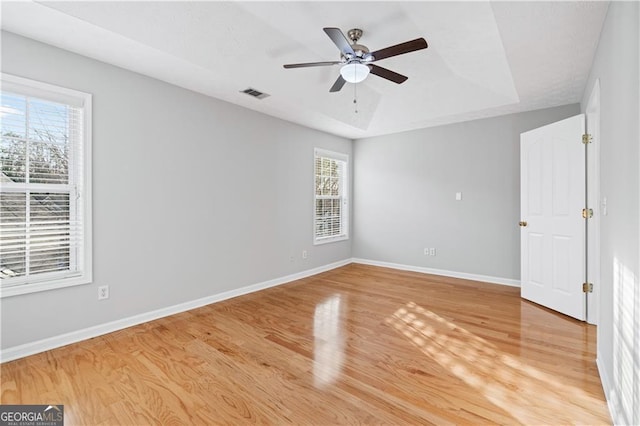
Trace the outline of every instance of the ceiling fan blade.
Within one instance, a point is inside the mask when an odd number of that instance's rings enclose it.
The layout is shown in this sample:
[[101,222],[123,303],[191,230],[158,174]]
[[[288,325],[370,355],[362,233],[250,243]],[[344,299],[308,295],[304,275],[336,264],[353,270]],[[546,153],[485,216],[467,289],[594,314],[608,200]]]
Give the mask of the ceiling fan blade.
[[392,46],[370,53],[370,55],[374,57],[373,61],[377,61],[383,59],[407,53],[418,50],[424,49],[428,47],[427,41],[423,38],[420,38]]
[[304,63],[292,64],[287,64],[282,66],[287,69],[296,68],[310,67],[323,66],[329,66],[338,64],[342,63],[339,61],[327,61],[323,62]]
[[373,64],[369,64],[368,66],[370,69],[371,74],[373,74],[399,84],[405,82],[408,78],[408,77],[387,69]]
[[331,39],[345,57],[351,57],[355,56],[355,53],[349,42],[342,31],[338,28],[328,27],[330,28],[322,28],[325,32]]
[[346,82],[346,81],[342,76],[341,74],[330,89],[330,92],[336,92],[340,91]]

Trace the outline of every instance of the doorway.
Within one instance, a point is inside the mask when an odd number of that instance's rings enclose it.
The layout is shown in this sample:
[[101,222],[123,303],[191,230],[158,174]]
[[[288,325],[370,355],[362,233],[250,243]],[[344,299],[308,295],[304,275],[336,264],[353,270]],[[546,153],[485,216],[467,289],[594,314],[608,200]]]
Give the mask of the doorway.
[[606,199],[600,197],[600,85],[597,79],[590,93],[585,113],[521,134],[521,297],[591,324],[598,325],[600,270],[600,216],[606,214]]

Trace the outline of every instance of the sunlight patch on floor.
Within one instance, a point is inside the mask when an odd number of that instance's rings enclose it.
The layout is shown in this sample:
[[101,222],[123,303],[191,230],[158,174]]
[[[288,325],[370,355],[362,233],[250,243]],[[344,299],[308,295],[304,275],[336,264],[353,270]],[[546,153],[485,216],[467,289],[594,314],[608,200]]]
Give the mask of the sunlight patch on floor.
[[344,354],[345,338],[342,325],[342,309],[344,309],[343,302],[341,295],[337,294],[331,296],[315,307],[314,318],[314,359],[313,368],[314,386],[320,388],[326,387],[334,382],[340,376],[344,361]]
[[[500,350],[494,345],[431,311],[425,309],[413,302],[409,302],[385,320],[386,322],[407,338],[425,354],[465,383],[478,391],[489,401],[509,414],[522,423],[529,424],[544,422],[549,424],[572,423],[601,424],[603,419],[590,413],[594,404],[602,404],[602,401],[590,396],[580,389],[557,381],[552,375],[524,363],[515,357]],[[548,407],[553,407],[555,414],[562,406],[563,417],[550,417]]]

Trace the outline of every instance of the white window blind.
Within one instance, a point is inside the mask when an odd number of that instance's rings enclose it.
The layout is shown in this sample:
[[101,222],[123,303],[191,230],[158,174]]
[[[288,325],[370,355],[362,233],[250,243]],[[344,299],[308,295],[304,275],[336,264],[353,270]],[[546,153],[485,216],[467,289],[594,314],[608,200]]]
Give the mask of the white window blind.
[[2,74],[0,124],[0,166],[1,170],[0,193],[0,295],[5,296],[91,282],[90,231],[90,131],[91,95],[13,76]]
[[314,243],[317,244],[348,239],[348,200],[347,193],[348,159],[347,155],[319,149],[315,149],[314,167],[315,183],[314,235]]

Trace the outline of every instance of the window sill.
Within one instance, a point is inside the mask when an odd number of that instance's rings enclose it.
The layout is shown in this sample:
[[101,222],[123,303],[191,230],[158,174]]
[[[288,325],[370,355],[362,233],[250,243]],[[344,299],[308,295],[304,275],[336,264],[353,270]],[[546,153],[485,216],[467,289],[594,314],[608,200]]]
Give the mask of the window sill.
[[15,296],[28,294],[51,290],[86,284],[90,284],[92,282],[91,277],[87,274],[64,278],[51,279],[44,281],[7,285],[0,288],[0,299]]
[[319,245],[336,242],[344,241],[349,239],[348,235],[343,235],[339,236],[329,237],[314,239],[314,245]]

